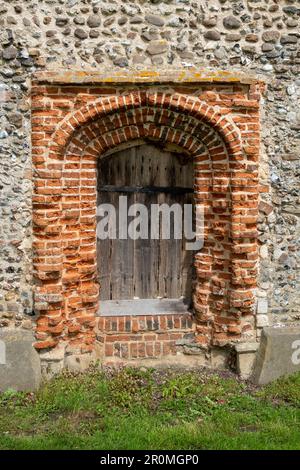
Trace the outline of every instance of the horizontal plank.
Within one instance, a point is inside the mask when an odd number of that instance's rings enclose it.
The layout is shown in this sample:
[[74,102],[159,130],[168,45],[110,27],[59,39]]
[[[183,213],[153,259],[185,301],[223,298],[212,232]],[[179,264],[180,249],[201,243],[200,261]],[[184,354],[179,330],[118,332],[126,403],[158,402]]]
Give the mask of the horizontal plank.
[[138,186],[122,186],[106,185],[98,187],[98,192],[104,192],[137,193],[165,193],[178,194],[193,193],[193,188],[185,187],[170,187],[150,186],[146,186],[142,187]]
[[100,304],[97,316],[127,316],[150,315],[159,315],[185,313],[189,312],[189,305],[185,303],[185,299],[167,299],[140,299],[118,300],[110,300],[100,301]]

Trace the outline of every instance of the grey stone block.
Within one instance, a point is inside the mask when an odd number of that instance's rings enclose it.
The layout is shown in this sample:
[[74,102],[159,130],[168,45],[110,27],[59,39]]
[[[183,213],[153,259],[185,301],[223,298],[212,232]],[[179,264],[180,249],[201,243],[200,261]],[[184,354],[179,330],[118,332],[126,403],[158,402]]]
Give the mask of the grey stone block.
[[249,343],[241,343],[236,345],[235,347],[237,354],[237,371],[241,378],[248,379],[252,372],[255,359],[257,350],[258,350],[259,344],[255,342]]
[[65,367],[71,371],[74,372],[83,372],[89,368],[92,364],[96,362],[96,358],[95,354],[80,354],[76,355],[66,356],[65,361]]
[[13,389],[19,391],[32,391],[38,389],[41,379],[41,368],[39,356],[33,346],[34,338],[32,332],[24,330],[8,329],[4,330],[0,330],[0,391],[4,391],[8,389]]
[[266,384],[282,376],[289,375],[298,371],[300,371],[300,326],[286,327],[267,327],[263,329],[260,346],[257,354],[251,379],[255,384]]

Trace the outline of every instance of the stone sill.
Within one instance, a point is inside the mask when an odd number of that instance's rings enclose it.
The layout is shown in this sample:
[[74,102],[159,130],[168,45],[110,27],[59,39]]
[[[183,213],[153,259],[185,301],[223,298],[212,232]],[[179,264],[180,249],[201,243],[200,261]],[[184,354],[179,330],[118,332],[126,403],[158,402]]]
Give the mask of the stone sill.
[[188,310],[188,306],[184,303],[183,299],[135,299],[131,300],[110,300],[100,301],[100,306],[97,315],[98,317],[119,316],[143,316],[176,315],[191,314]]
[[96,71],[70,70],[44,71],[33,74],[33,80],[45,84],[76,84],[84,85],[88,84],[92,85],[99,84],[144,84],[179,83],[183,84],[216,83],[238,83],[248,85],[258,83],[265,83],[261,80],[258,80],[256,77],[239,72],[231,72],[222,70],[218,71],[213,71],[206,69],[171,69],[167,71],[139,70],[127,70],[115,72],[111,71],[100,72]]

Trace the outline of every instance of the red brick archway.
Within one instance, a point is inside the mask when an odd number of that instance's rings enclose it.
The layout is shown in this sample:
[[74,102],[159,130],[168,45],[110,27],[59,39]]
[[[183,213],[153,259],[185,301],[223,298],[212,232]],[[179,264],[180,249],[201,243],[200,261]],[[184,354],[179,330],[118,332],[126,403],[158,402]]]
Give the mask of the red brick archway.
[[[195,161],[195,200],[205,206],[205,246],[196,256],[197,283],[194,295],[194,304],[197,327],[197,341],[202,344],[224,345],[240,338],[243,333],[243,319],[253,316],[257,250],[256,235],[257,197],[257,151],[249,146],[242,117],[237,125],[228,112],[220,112],[220,107],[210,106],[195,96],[179,93],[172,94],[155,91],[148,88],[122,94],[98,98],[57,118],[54,132],[46,132],[46,116],[56,118],[48,101],[43,97],[43,121],[35,120],[33,127],[33,148],[35,167],[35,185],[33,218],[35,242],[34,274],[37,280],[36,293],[36,308],[40,313],[37,323],[37,348],[43,349],[55,346],[62,339],[82,352],[91,351],[95,337],[95,317],[98,307],[98,286],[96,276],[96,161],[103,153],[129,140],[146,139],[176,144]],[[52,87],[43,94],[58,102],[65,97],[60,87]],[[45,126],[43,138],[35,140],[35,134],[40,132]],[[249,106],[257,110],[252,101]],[[38,93],[36,100],[42,99]]]

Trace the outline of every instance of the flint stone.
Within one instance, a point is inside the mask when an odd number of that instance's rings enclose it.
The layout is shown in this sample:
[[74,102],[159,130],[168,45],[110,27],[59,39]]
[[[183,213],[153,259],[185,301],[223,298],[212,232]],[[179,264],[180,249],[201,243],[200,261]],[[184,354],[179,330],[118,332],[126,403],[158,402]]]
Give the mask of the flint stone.
[[298,215],[299,213],[300,215],[300,209],[299,205],[295,206],[291,205],[284,205],[282,209],[285,212]]
[[55,22],[57,26],[62,27],[66,25],[67,23],[68,25],[69,19],[66,17],[58,17]]
[[157,32],[152,30],[147,30],[149,31],[144,31],[141,36],[144,40],[151,41],[157,40],[158,38],[159,37]]
[[84,30],[80,28],[76,28],[74,33],[77,38],[82,39],[82,40],[87,38],[88,36],[88,35],[85,30]]
[[230,42],[237,42],[241,39],[241,35],[238,33],[228,33],[226,36],[226,40]]
[[126,16],[123,16],[118,19],[118,24],[120,25],[124,25],[127,21],[128,20]]
[[161,54],[167,51],[168,49],[168,45],[166,41],[162,40],[159,40],[155,41],[151,41],[147,48],[147,52],[151,55],[156,55]]
[[297,20],[296,20],[289,18],[286,22],[286,26],[289,28],[294,28],[298,26],[298,24]]
[[228,16],[223,19],[223,24],[225,28],[230,29],[238,29],[241,25],[241,21],[237,18],[233,16]]
[[8,133],[4,130],[0,130],[0,139],[4,139],[8,137]]
[[216,26],[217,22],[217,18],[205,18],[202,23],[205,27],[212,27]]
[[143,22],[143,18],[140,16],[135,16],[131,18],[130,21],[131,24],[139,24]]
[[286,36],[282,36],[280,41],[282,45],[283,44],[296,44],[298,40],[297,36],[293,35],[284,35]]
[[265,52],[269,52],[273,50],[274,49],[274,45],[269,43],[264,43],[262,46],[262,51]]
[[91,28],[96,28],[100,26],[101,22],[101,18],[97,15],[92,15],[88,17],[87,21],[87,25]]
[[33,346],[34,338],[32,332],[25,330],[8,329],[0,331],[0,390],[5,391],[11,389],[18,391],[33,391],[38,389],[41,379],[41,368],[39,355]]
[[91,30],[89,34],[90,39],[91,38],[95,38],[99,37],[99,33],[100,34],[98,30],[92,29]]
[[147,14],[145,18],[147,22],[153,25],[158,26],[163,26],[164,24],[164,20],[160,17],[156,15],[151,14]]
[[114,4],[110,3],[111,4],[103,5],[101,7],[101,12],[105,15],[110,15],[117,12],[118,8],[118,6]]
[[282,10],[287,14],[291,15],[298,14],[296,15],[300,14],[300,9],[296,7],[292,6],[286,6],[288,7],[283,7]]
[[11,25],[15,25],[17,24],[17,20],[13,17],[12,16],[8,16],[6,20],[7,22],[7,24]]
[[218,41],[220,38],[220,33],[218,31],[214,30],[211,30],[207,31],[204,35],[205,38],[209,40]]
[[215,50],[214,53],[215,57],[218,59],[224,59],[226,56],[226,51],[224,47],[222,47],[220,48]]
[[282,376],[286,376],[300,371],[300,326],[290,327],[267,327],[263,329],[262,333],[260,346],[257,354],[251,379],[255,383],[261,385],[266,384]]
[[245,40],[249,42],[257,42],[259,38],[258,37],[256,34],[248,34],[245,36]]
[[113,65],[116,65],[120,67],[127,67],[128,65],[128,59],[125,57],[120,57],[115,59],[114,59],[113,63],[115,64]]
[[76,16],[73,21],[74,21],[75,24],[80,25],[84,25],[85,23],[85,18],[81,16]]
[[265,31],[262,35],[262,37],[263,41],[268,42],[273,42],[271,43],[277,42],[280,36],[280,33],[277,31]]
[[288,154],[283,154],[282,157],[283,160],[290,161],[298,160],[300,157],[300,155],[295,153],[290,153]]
[[10,45],[9,47],[3,49],[3,59],[7,60],[11,60],[16,58],[18,51],[14,46]]
[[269,255],[268,253],[268,249],[267,245],[262,245],[260,249],[260,257],[263,259],[267,259]]

